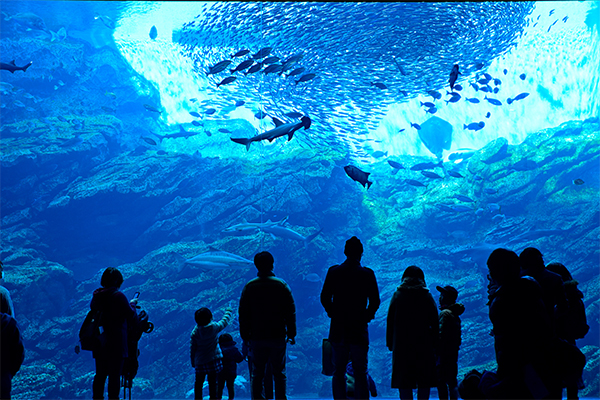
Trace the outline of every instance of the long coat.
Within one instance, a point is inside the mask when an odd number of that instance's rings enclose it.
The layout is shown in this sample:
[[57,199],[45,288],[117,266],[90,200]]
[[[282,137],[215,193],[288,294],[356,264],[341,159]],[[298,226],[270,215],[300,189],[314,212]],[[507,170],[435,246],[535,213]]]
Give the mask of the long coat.
[[436,386],[435,365],[435,350],[438,340],[438,315],[436,303],[422,280],[407,277],[402,283],[392,297],[387,318],[386,345],[393,353],[392,378],[392,388],[406,389],[419,387]]

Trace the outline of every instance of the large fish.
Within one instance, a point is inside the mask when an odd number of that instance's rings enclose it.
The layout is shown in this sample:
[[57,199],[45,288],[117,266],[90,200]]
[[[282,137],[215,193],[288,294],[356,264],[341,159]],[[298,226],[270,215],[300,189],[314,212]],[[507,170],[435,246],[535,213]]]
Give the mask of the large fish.
[[352,165],[348,165],[344,167],[344,169],[347,175],[352,179],[360,183],[365,187],[369,189],[373,182],[368,180],[370,173],[363,171],[356,167]]
[[273,120],[277,126],[273,129],[250,138],[230,138],[233,142],[245,145],[248,151],[252,142],[258,142],[262,140],[267,140],[271,142],[275,139],[282,136],[288,136],[288,141],[292,139],[294,132],[303,127],[307,130],[311,125],[311,119],[305,115],[299,123],[284,123],[274,117]]
[[205,269],[246,269],[253,265],[253,262],[240,256],[210,247],[210,251],[206,252],[184,261],[182,268],[189,265]]
[[27,68],[31,66],[32,62],[20,67],[15,65],[15,60],[13,60],[9,63],[4,63],[0,62],[0,70],[5,70],[9,71],[13,73],[20,70],[21,71],[26,72]]
[[289,228],[286,227],[279,224],[274,224],[269,226],[265,226],[260,229],[264,232],[271,234],[272,237],[275,236],[304,242],[305,247],[307,247],[308,243],[321,233],[322,229],[315,233],[306,237],[305,237]]
[[163,139],[178,138],[184,138],[186,139],[194,136],[198,134],[198,132],[188,131],[185,130],[182,125],[179,125],[179,132],[169,134],[161,135],[163,136],[157,135],[155,135],[159,137],[162,142]]
[[288,217],[286,217],[279,221],[273,222],[269,220],[265,223],[245,222],[234,225],[227,228],[221,231],[226,234],[241,235],[255,233],[259,230],[270,227],[276,225],[280,225],[286,222]]

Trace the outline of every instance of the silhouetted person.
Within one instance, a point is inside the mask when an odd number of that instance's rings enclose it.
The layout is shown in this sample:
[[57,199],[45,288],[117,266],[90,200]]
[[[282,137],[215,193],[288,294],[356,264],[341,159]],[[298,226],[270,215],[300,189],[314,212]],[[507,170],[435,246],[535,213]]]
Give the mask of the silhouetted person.
[[438,316],[436,303],[426,286],[424,274],[420,268],[415,266],[408,266],[403,274],[401,283],[394,294],[390,303],[387,319],[386,346],[393,352],[392,373],[392,388],[399,388],[400,399],[413,399],[413,389],[417,388],[417,396],[419,400],[429,398],[431,386],[436,386],[436,367],[435,349],[438,343]]
[[527,275],[532,277],[537,281],[541,288],[542,292],[542,299],[545,304],[550,323],[554,334],[555,324],[555,307],[558,307],[559,310],[567,305],[561,277],[545,268],[545,266],[542,254],[537,248],[530,247],[523,250],[519,256],[521,267],[521,275]]
[[437,384],[439,399],[458,399],[458,384],[457,380],[458,366],[458,355],[461,342],[461,324],[460,315],[464,312],[465,308],[462,304],[456,302],[458,295],[457,291],[453,286],[435,287],[440,293],[439,302],[440,306],[439,321],[439,343],[436,366],[438,383]]
[[480,387],[488,398],[520,399],[543,398],[549,394],[543,381],[547,382],[547,372],[546,367],[550,364],[548,351],[552,335],[547,313],[542,298],[542,292],[539,284],[530,276],[521,277],[521,268],[519,256],[511,250],[500,248],[493,251],[487,261],[490,283],[494,289],[489,292],[489,317],[492,324],[497,366],[497,381]]
[[[5,313],[15,318],[14,306],[11,298],[10,293],[4,286],[0,285],[0,312]],[[0,281],[4,280],[3,264],[0,260]]]
[[24,348],[20,332],[15,319],[7,313],[0,313],[1,319],[0,342],[0,357],[1,361],[0,366],[1,383],[0,396],[1,399],[11,399],[12,379],[19,370],[24,360]]
[[228,398],[231,400],[235,398],[235,389],[234,385],[237,374],[237,364],[243,361],[244,357],[240,351],[235,345],[237,345],[230,334],[226,333],[219,337],[219,345],[224,358],[222,359],[223,365],[223,370],[218,375],[218,398],[221,400],[225,385],[227,386],[228,392]]
[[194,319],[197,325],[191,333],[190,350],[191,363],[195,370],[195,384],[194,389],[195,399],[203,400],[202,391],[205,378],[208,380],[209,394],[210,399],[219,399],[218,392],[218,375],[223,369],[223,355],[220,347],[218,344],[218,335],[228,324],[232,317],[232,310],[227,308],[222,318],[219,322],[213,322],[213,316],[211,311],[207,307],[203,307],[195,311]]
[[119,399],[120,385],[120,378],[124,361],[128,356],[127,333],[127,325],[131,322],[135,312],[125,295],[119,289],[124,281],[121,273],[118,269],[110,267],[103,272],[101,279],[101,288],[95,290],[90,306],[92,310],[102,310],[102,326],[105,337],[105,344],[100,348],[93,351],[93,355],[96,365],[96,372],[93,382],[93,399],[104,399],[104,390],[106,381],[108,376],[108,399]]
[[[576,345],[576,340],[584,338],[589,331],[583,298],[583,294],[577,287],[579,282],[573,278],[565,266],[559,263],[549,263],[546,268],[550,271],[559,275],[563,281],[563,286],[565,293],[567,303],[567,307],[561,311],[557,309],[556,320],[556,329],[558,337],[573,345]],[[567,394],[567,399],[578,399],[578,390],[584,387],[581,373],[566,382]]]
[[379,292],[374,272],[369,268],[361,266],[361,260],[363,252],[363,246],[358,237],[354,236],[346,241],[344,252],[347,258],[342,264],[330,267],[325,278],[321,294],[321,303],[331,320],[329,334],[329,340],[332,346],[334,371],[332,381],[333,399],[347,399],[347,393],[346,372],[348,361],[351,361],[355,380],[355,397],[359,399],[369,399],[369,394],[367,376],[369,343],[368,324],[374,317],[380,305]]
[[290,289],[286,282],[276,277],[273,272],[274,260],[272,255],[268,252],[260,252],[253,259],[258,272],[257,277],[248,282],[243,289],[240,300],[239,315],[240,334],[243,340],[249,343],[253,366],[251,381],[253,399],[264,399],[263,390],[263,383],[268,362],[270,363],[273,371],[275,394],[275,399],[287,399],[286,392],[286,343],[295,344],[296,328],[296,317],[294,300]]
[[[264,390],[263,392],[265,399],[273,399],[274,396],[273,379],[272,367],[268,362],[265,371],[265,375],[263,381],[263,386]],[[249,348],[249,343],[243,340],[242,345],[242,354],[247,361],[248,365],[249,374],[250,378],[252,377],[253,365],[251,352]]]

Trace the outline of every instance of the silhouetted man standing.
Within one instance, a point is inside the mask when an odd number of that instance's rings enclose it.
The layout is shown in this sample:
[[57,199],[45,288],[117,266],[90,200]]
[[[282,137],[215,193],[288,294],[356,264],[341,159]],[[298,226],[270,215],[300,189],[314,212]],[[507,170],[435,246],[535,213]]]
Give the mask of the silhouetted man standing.
[[240,334],[243,341],[249,344],[253,365],[251,381],[253,399],[264,399],[263,390],[263,384],[267,364],[270,363],[273,375],[276,399],[286,399],[286,377],[285,373],[286,359],[286,340],[295,345],[296,327],[295,305],[290,288],[282,279],[276,278],[273,272],[274,258],[269,252],[260,252],[253,259],[258,272],[257,276],[246,284],[241,295],[239,309],[239,316]]
[[333,399],[346,399],[346,366],[351,359],[355,380],[355,399],[369,399],[367,376],[369,341],[368,332],[368,323],[373,319],[380,304],[379,292],[374,272],[368,268],[361,266],[360,262],[363,252],[363,246],[359,239],[354,236],[346,242],[344,253],[347,258],[341,265],[332,266],[328,271],[321,293],[321,302],[331,320],[329,335],[329,340],[332,344],[334,371],[332,382]]

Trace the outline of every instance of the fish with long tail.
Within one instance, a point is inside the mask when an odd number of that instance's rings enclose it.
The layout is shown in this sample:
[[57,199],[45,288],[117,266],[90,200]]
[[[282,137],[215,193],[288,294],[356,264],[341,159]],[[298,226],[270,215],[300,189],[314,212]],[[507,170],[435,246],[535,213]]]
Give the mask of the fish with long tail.
[[13,73],[20,70],[21,71],[26,72],[27,68],[29,68],[32,64],[32,62],[20,67],[15,65],[15,60],[14,60],[9,63],[6,63],[0,62],[0,70],[5,70],[9,71]]
[[248,151],[249,150],[251,143],[263,140],[267,140],[270,142],[279,137],[288,135],[288,141],[292,139],[294,133],[298,130],[303,127],[307,130],[311,125],[311,119],[305,115],[299,123],[284,123],[276,118],[272,118],[276,125],[275,128],[250,138],[230,138],[233,142],[245,145]]

